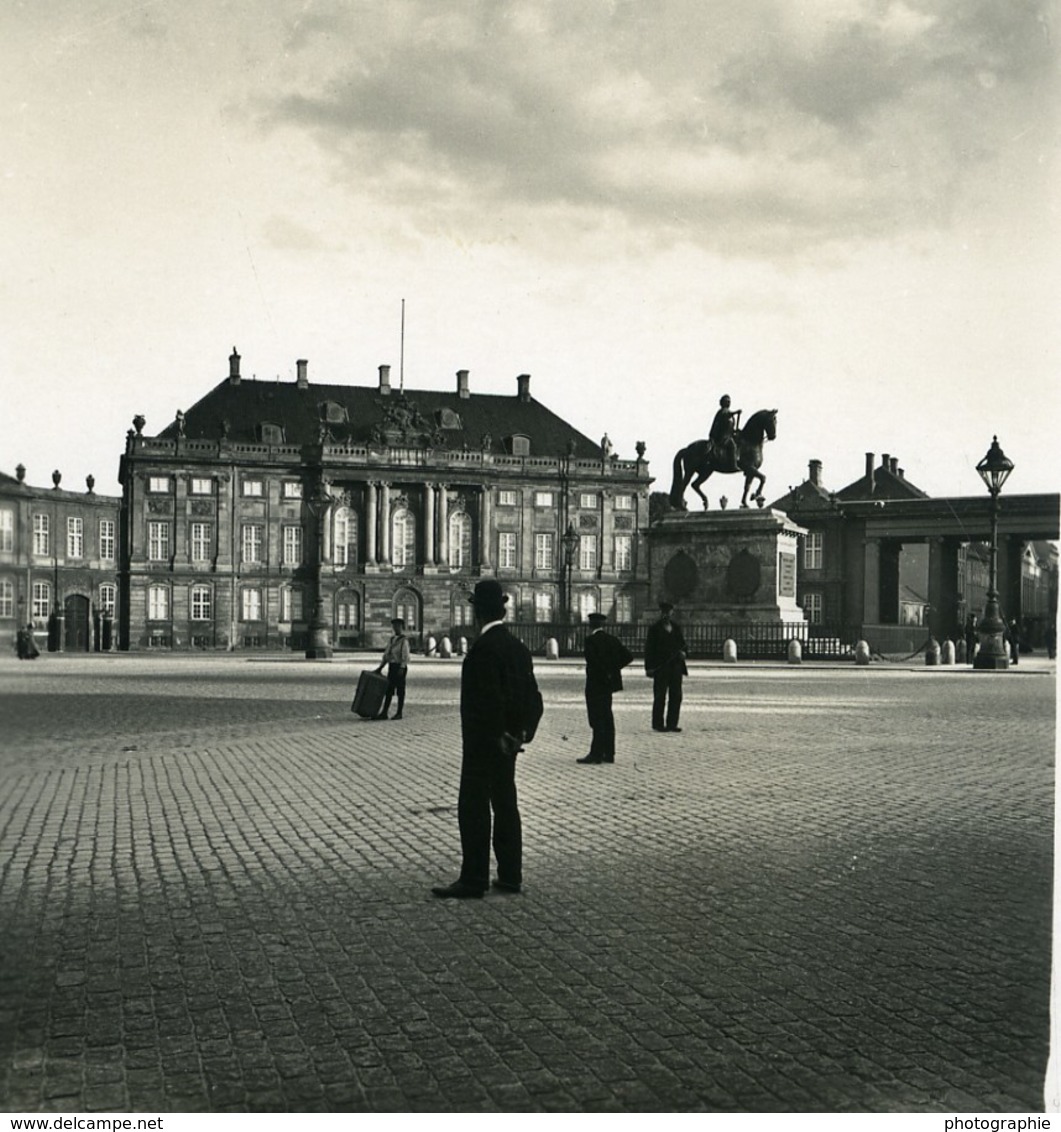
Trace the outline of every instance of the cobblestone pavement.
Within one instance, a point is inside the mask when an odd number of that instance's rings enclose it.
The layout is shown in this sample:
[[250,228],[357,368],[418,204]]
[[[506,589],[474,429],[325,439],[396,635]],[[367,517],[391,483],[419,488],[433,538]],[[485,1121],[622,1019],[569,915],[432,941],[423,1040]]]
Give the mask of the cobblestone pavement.
[[414,1110],[1041,1111],[1048,1044],[1054,777],[1054,665],[1040,660],[999,675],[958,668],[697,665],[687,683],[681,735],[650,732],[648,681],[634,672],[618,702],[619,750],[615,766],[576,766],[588,743],[578,667],[538,661],[547,710],[539,737],[519,762],[526,841],[526,892],[465,903],[433,900],[428,887],[457,875],[458,662],[414,660],[404,722],[364,723],[348,712],[355,675],[368,661],[104,656],[0,662],[0,1106],[9,1111]]

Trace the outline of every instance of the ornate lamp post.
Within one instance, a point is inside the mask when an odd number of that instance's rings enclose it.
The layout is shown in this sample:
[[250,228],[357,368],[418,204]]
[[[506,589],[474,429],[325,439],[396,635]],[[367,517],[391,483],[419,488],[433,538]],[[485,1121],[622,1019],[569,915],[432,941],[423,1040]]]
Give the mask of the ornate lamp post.
[[307,508],[314,517],[316,528],[316,552],[313,575],[313,612],[309,629],[309,637],[305,653],[306,659],[331,659],[333,653],[326,614],[322,580],[324,553],[324,533],[327,514],[333,502],[323,483],[319,481],[314,485],[312,495],[306,500]]
[[565,619],[570,625],[574,619],[574,612],[572,608],[572,575],[575,555],[579,544],[579,537],[574,528],[573,523],[569,521],[567,529],[562,539],[564,559],[564,603]]
[[1004,454],[995,436],[987,454],[979,463],[976,470],[983,480],[991,495],[991,535],[989,559],[989,585],[984,612],[979,624],[980,646],[973,663],[973,668],[981,670],[998,670],[1008,668],[1009,664],[1003,633],[1005,627],[1000,612],[997,588],[997,559],[999,496],[1002,487],[1015,465]]

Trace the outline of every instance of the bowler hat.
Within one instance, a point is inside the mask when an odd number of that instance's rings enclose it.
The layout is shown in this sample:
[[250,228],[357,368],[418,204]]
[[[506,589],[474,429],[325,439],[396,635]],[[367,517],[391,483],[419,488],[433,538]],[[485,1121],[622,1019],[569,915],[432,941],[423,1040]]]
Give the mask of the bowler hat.
[[588,614],[588,620],[591,625],[602,625],[608,620],[605,614],[598,612],[592,612]]
[[398,626],[404,629],[405,627],[405,622],[403,618],[395,617],[391,619],[391,624]]
[[674,609],[674,605],[672,603],[665,601],[661,601],[659,604],[659,608],[661,612],[666,613],[670,612]]
[[469,596],[469,600],[473,605],[490,606],[505,605],[509,598],[503,591],[500,583],[492,579],[484,579],[477,582],[472,593]]

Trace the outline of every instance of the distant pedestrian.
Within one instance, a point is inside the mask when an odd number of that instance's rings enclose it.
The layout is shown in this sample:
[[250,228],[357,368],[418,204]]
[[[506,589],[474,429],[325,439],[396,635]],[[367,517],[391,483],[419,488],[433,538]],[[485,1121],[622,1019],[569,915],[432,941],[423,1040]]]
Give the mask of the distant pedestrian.
[[405,700],[407,671],[410,659],[410,651],[408,639],[405,635],[405,621],[399,617],[391,620],[392,636],[384,651],[382,660],[375,672],[382,673],[385,664],[387,668],[387,689],[385,699],[380,711],[374,718],[378,720],[387,720],[393,695],[397,693],[397,709],[393,719],[398,720],[403,719],[403,709]]
[[1019,620],[1014,617],[1009,623],[1005,636],[1009,646],[1011,664],[1016,665],[1019,663],[1021,628]]
[[652,714],[652,728],[656,731],[681,732],[678,723],[682,698],[682,678],[688,674],[684,637],[679,626],[672,620],[673,604],[665,601],[659,604],[661,616],[649,629],[646,640],[644,663],[646,674],[654,679],[654,692]]
[[519,893],[522,885],[522,829],[515,782],[516,758],[523,745],[533,738],[542,714],[542,701],[535,678],[531,654],[524,644],[510,634],[503,623],[507,598],[497,581],[487,578],[478,582],[470,599],[479,633],[462,664],[460,707],[463,752],[457,812],[463,859],[458,879],[450,885],[431,888],[437,898],[482,898],[489,884],[491,842],[497,863],[497,875],[492,887],[504,893]]
[[1053,618],[1047,622],[1045,630],[1045,642],[1048,658],[1052,660],[1056,658],[1056,622]]
[[575,761],[584,764],[615,763],[615,727],[612,706],[613,693],[623,690],[622,669],[632,662],[633,655],[618,638],[605,631],[606,615],[592,612],[589,616],[590,630],[585,643],[586,678],[585,693],[588,721],[593,734],[589,754]]
[[28,623],[24,629],[20,628],[16,634],[16,651],[18,659],[35,659],[40,655],[34,639],[34,629],[32,623]]
[[964,630],[966,649],[966,658],[969,664],[973,663],[975,656],[978,642],[977,627],[977,623],[974,614],[970,612],[966,620]]

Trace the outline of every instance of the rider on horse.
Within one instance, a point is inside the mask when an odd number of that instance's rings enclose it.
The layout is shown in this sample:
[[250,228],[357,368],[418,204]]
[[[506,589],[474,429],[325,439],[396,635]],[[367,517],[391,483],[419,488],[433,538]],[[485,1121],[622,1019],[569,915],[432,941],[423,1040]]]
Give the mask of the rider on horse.
[[729,395],[724,395],[720,400],[720,408],[716,413],[709,432],[709,438],[713,443],[721,467],[736,469],[738,456],[737,439],[741,410],[731,411],[729,407],[731,402]]

